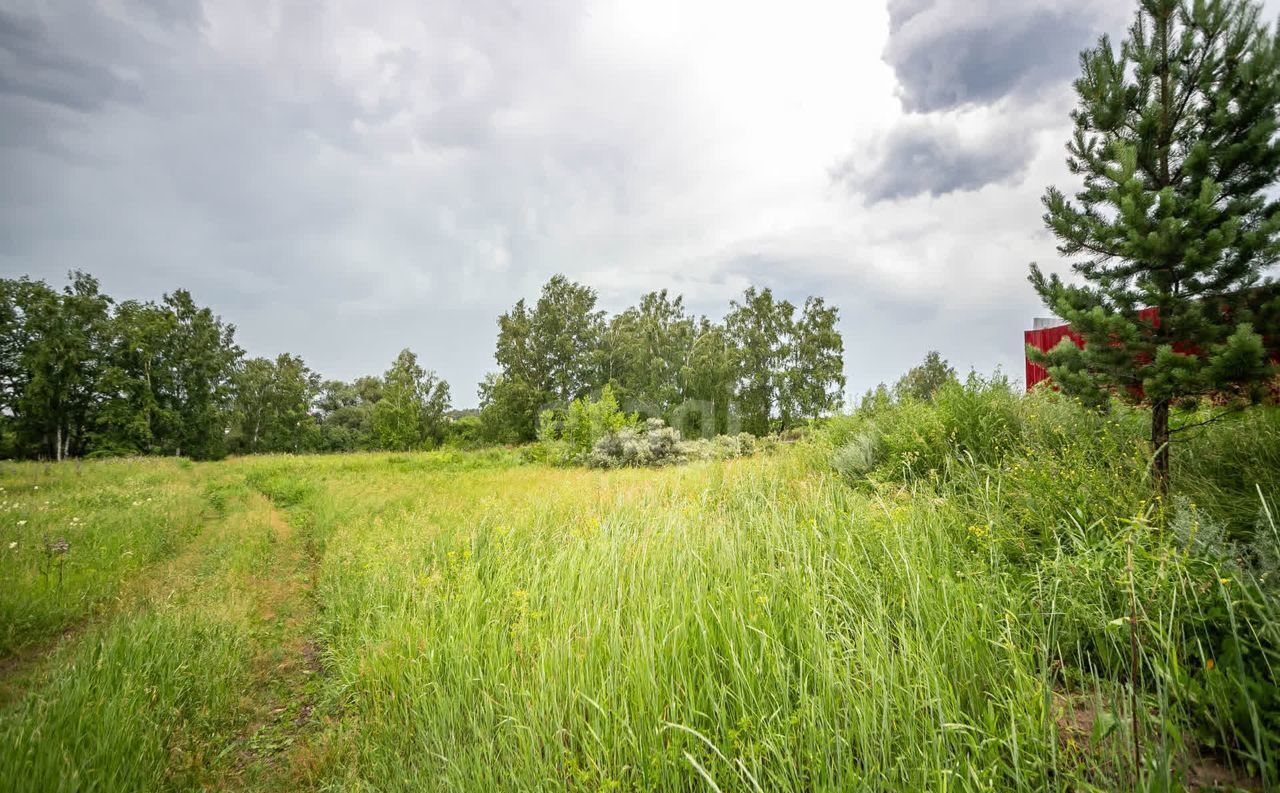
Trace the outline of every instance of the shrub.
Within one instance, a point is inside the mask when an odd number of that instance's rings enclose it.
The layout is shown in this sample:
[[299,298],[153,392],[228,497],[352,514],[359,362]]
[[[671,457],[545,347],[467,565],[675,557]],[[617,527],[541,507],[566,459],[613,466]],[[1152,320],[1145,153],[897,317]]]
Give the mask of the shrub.
[[626,427],[606,435],[597,442],[587,459],[587,464],[592,467],[604,468],[658,466],[685,461],[679,431],[665,425],[661,419],[650,418],[639,428]]
[[626,427],[605,436],[598,441],[586,461],[589,466],[599,468],[643,467],[660,466],[687,462],[731,459],[752,454],[762,445],[755,437],[747,433],[721,436],[711,439],[683,440],[679,431],[666,425],[661,419],[651,418],[638,428]]
[[538,426],[538,444],[542,448],[536,456],[542,461],[563,465],[578,464],[586,461],[596,443],[603,437],[636,425],[637,417],[623,413],[610,386],[606,385],[597,400],[575,399],[565,410],[545,410],[540,415]]
[[832,460],[832,465],[838,474],[852,482],[866,477],[876,467],[881,438],[878,428],[872,420],[862,423],[861,430],[849,436],[845,442],[836,448]]

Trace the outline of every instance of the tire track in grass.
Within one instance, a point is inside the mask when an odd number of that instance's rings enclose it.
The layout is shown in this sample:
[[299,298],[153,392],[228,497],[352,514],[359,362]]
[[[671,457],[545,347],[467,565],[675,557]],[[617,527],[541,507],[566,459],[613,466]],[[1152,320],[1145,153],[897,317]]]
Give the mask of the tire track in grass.
[[[224,477],[217,482],[230,501],[177,556],[158,566],[153,573],[130,581],[113,601],[109,618],[91,620],[47,655],[31,660],[19,701],[0,711],[0,730],[12,743],[6,748],[0,742],[0,754],[31,769],[34,789],[77,789],[79,780],[112,780],[117,789],[224,789],[226,761],[240,747],[236,737],[255,719],[271,674],[264,659],[272,657],[291,623],[302,618],[294,603],[305,603],[289,573],[303,557],[302,542],[268,500],[235,477]],[[137,681],[157,679],[167,686],[162,692],[152,689],[146,707],[139,711]],[[182,681],[187,664],[194,664],[194,676],[208,675],[227,688],[203,693],[202,680]],[[137,745],[148,751],[145,764],[130,770],[123,759]],[[129,725],[95,721],[97,712],[130,713]],[[172,642],[208,657],[166,653]],[[76,686],[76,678],[101,678],[100,685]],[[0,791],[15,781],[0,773]],[[96,662],[109,656],[107,668]],[[118,738],[120,731],[136,739]]]
[[316,750],[311,741],[315,731],[315,703],[323,666],[320,646],[313,636],[316,612],[313,590],[318,560],[308,531],[295,526],[267,494],[257,491],[250,497],[261,512],[274,537],[272,558],[249,582],[254,598],[255,645],[249,689],[242,703],[245,726],[223,751],[214,790],[301,790],[315,784]]

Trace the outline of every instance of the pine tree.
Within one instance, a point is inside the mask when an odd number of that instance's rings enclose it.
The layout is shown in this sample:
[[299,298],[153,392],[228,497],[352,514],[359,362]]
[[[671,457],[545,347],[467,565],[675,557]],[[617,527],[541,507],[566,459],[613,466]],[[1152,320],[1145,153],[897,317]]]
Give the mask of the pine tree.
[[1280,202],[1266,195],[1280,174],[1277,113],[1280,108],[1280,37],[1259,22],[1260,8],[1254,0],[1144,0],[1118,53],[1106,37],[1081,55],[1082,75],[1074,84],[1079,101],[1066,164],[1084,183],[1073,202],[1053,187],[1044,195],[1045,221],[1082,283],[1066,283],[1032,265],[1030,280],[1046,304],[1085,339],[1083,350],[1066,341],[1047,354],[1029,351],[1064,391],[1099,406],[1113,397],[1150,404],[1154,479],[1162,492],[1169,484],[1170,407],[1176,402],[1210,393],[1244,395],[1271,372],[1249,305],[1265,269],[1280,257]]

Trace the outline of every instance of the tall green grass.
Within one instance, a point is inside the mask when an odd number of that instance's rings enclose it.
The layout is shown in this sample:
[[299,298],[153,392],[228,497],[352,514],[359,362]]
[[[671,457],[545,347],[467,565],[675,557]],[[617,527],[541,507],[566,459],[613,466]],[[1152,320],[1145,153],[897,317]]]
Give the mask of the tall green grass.
[[[215,583],[184,587],[172,606],[187,619],[140,615],[109,625],[50,665],[42,685],[0,717],[0,765],[17,758],[41,784],[126,789],[187,788],[215,783],[173,757],[216,758],[244,706],[228,696],[263,634],[235,608],[274,575],[271,539],[236,527],[249,490],[264,494],[289,516],[314,564],[315,624],[307,626],[323,655],[313,715],[297,737],[303,776],[262,778],[265,786],[335,790],[1047,790],[1180,789],[1212,779],[1252,786],[1277,784],[1280,536],[1274,519],[1280,423],[1274,411],[1260,410],[1207,426],[1175,449],[1175,491],[1167,503],[1151,497],[1141,412],[1091,413],[1053,394],[1015,395],[999,381],[976,380],[945,389],[933,403],[882,404],[828,423],[800,442],[748,459],[648,470],[591,471],[526,464],[513,452],[245,458],[198,469],[223,516],[192,550]],[[108,717],[130,725],[135,737],[76,743],[76,727],[102,737]],[[163,719],[126,721],[149,690]],[[134,771],[92,759],[136,751]]]
[[[74,625],[83,623],[120,590],[121,584],[153,562],[172,555],[198,532],[206,504],[201,486],[187,466],[175,460],[153,460],[72,462],[60,465],[0,463],[0,598],[0,659]],[[60,540],[68,542],[67,552],[58,554],[49,548]]]
[[[390,471],[371,460],[337,470],[288,462],[257,463],[318,484],[299,509],[312,511],[328,539],[319,577],[332,711],[343,714],[330,781],[335,788],[400,789],[1109,789],[1133,780],[1156,790],[1186,785],[1213,769],[1243,780],[1275,774],[1272,708],[1275,601],[1256,574],[1237,565],[1221,525],[1214,548],[1191,541],[1186,515],[1219,521],[1206,507],[1156,505],[1146,480],[1141,414],[1098,416],[1050,395],[1021,400],[997,383],[976,381],[931,405],[903,404],[835,423],[796,448],[737,464],[702,464],[659,473],[562,471],[535,466],[468,473]],[[1207,430],[1250,437],[1262,454],[1276,446],[1269,413]],[[1184,492],[1220,493],[1223,472],[1196,469],[1193,450],[1181,453]],[[851,474],[832,464],[871,431],[868,466]],[[1139,595],[1139,678],[1132,687],[1128,607]],[[1233,509],[1258,515],[1257,486],[1268,487],[1264,461],[1251,497],[1239,486]],[[1137,695],[1142,766],[1133,769],[1131,720]]]
[[244,682],[244,643],[235,626],[217,618],[193,620],[189,614],[166,611],[111,623],[92,633],[75,651],[60,655],[57,666],[42,679],[39,691],[0,715],[0,790],[44,793],[83,791],[153,791],[194,788],[220,750],[216,737],[229,737],[226,728]]

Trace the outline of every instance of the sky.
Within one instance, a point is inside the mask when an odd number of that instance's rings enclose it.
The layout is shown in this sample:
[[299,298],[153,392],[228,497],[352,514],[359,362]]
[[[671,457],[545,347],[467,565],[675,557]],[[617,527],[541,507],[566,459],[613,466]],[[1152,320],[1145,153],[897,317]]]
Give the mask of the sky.
[[[690,309],[718,319],[747,286],[767,287],[796,303],[817,294],[840,308],[849,394],[892,380],[934,348],[959,369],[1022,375],[1022,331],[1044,310],[1026,280],[1029,262],[1065,269],[1041,220],[1040,197],[1049,184],[1071,186],[1064,162],[1078,52],[1104,32],[1122,32],[1133,6],[1121,0],[800,0],[789,2],[664,0],[0,0],[0,274],[61,282],[72,268],[91,272],[116,299],[152,299],[182,287],[237,327],[237,340],[249,355],[299,354],[324,376],[347,379],[383,371],[404,346],[451,383],[455,406],[474,406],[476,385],[492,369],[497,316],[558,272],[591,286],[611,314],[660,287],[683,294]],[[1280,0],[1267,0],[1268,20],[1280,13]]]

